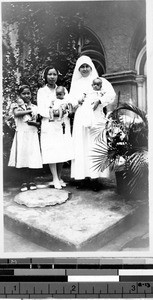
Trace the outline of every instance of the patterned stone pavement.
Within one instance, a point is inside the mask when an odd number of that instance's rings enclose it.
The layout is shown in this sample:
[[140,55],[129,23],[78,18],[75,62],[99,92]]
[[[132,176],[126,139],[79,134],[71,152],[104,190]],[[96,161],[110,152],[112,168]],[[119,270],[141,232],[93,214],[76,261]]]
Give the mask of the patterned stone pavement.
[[[103,180],[102,189],[98,192],[94,192],[89,189],[77,190],[75,186],[72,182],[68,182],[67,186],[62,192],[68,191],[72,196],[66,202],[60,205],[43,207],[44,208],[30,208],[14,202],[14,198],[18,193],[18,188],[9,187],[5,188],[4,195],[4,213],[5,227],[4,242],[5,251],[11,252],[11,247],[13,251],[17,252],[13,245],[13,234],[17,241],[21,238],[23,246],[21,251],[35,251],[34,249],[45,251],[126,251],[128,249],[140,249],[148,250],[148,205],[142,201],[125,200],[116,193],[114,182]],[[41,178],[39,178],[39,189],[35,191],[30,191],[30,193],[44,193],[44,198],[49,189],[47,182],[40,182]],[[12,245],[8,237],[12,235]],[[50,188],[50,191],[55,190]]]

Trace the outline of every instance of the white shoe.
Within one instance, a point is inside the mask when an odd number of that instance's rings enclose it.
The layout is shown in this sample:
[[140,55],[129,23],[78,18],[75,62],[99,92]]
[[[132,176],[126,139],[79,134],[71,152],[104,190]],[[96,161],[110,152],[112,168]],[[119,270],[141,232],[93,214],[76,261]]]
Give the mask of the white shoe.
[[60,183],[62,187],[66,187],[66,184],[61,178]]
[[29,185],[29,189],[32,190],[36,190],[37,188],[36,184],[32,182],[30,182]]
[[55,182],[57,183],[53,183],[53,185],[55,189],[60,189],[58,190],[62,189],[62,187],[60,183],[61,182]]

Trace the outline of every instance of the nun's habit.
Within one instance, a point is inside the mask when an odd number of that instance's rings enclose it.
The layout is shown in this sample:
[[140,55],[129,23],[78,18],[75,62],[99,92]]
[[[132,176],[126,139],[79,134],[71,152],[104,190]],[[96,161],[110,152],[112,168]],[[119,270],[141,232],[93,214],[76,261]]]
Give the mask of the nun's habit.
[[[91,157],[91,151],[95,144],[95,138],[91,132],[92,128],[90,128],[85,124],[86,117],[85,102],[83,105],[78,107],[75,114],[73,126],[73,141],[74,147],[75,157],[72,161],[71,166],[71,177],[77,180],[81,180],[87,177],[94,179],[100,177],[108,177],[107,171],[102,173],[97,170],[93,167],[93,163]],[[83,55],[77,60],[76,64],[72,78],[69,97],[71,98],[71,101],[74,106],[78,104],[78,100],[82,99],[84,93],[87,94],[93,92],[92,85],[92,80],[99,76],[95,67],[90,57]],[[102,87],[105,92],[104,96],[102,98],[102,104],[100,104],[94,112],[95,127],[100,121],[105,127],[105,117],[103,111],[103,107],[108,104],[113,102],[115,98],[115,94],[114,90],[112,86],[105,78],[101,78],[102,80]],[[91,66],[91,71],[87,78],[82,76],[79,70],[80,66],[84,64]]]

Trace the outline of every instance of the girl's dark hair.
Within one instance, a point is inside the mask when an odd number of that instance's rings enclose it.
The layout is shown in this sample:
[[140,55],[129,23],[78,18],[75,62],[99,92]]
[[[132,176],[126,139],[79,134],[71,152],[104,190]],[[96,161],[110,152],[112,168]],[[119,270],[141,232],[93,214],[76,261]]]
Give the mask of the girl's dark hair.
[[23,90],[27,88],[28,89],[31,91],[30,86],[25,84],[24,84],[20,86],[19,85],[18,92],[19,96],[23,91]]
[[46,67],[44,71],[44,73],[45,85],[47,82],[47,75],[50,69],[55,69],[57,73],[57,75],[59,75],[58,72],[59,73],[57,68],[55,66],[51,65],[47,67]]

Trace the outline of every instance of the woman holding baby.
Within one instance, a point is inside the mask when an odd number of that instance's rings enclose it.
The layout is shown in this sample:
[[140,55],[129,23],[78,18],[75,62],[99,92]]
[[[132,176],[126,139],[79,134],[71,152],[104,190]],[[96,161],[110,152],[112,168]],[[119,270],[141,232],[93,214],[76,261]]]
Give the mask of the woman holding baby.
[[[58,71],[55,66],[50,66],[45,69],[44,74],[45,86],[38,90],[37,99],[38,111],[42,118],[41,125],[41,134],[40,138],[42,157],[43,164],[48,164],[53,177],[53,182],[51,183],[56,189],[60,189],[67,184],[61,179],[61,175],[63,163],[70,160],[74,158],[73,148],[72,143],[72,138],[70,130],[70,121],[67,113],[60,119],[58,114],[54,116],[54,122],[50,121],[50,115],[52,108],[54,102],[56,106],[56,92],[58,76]],[[68,93],[65,88],[65,99]]]
[[[87,183],[93,186],[93,190],[98,190],[97,180],[102,174],[93,168],[92,167],[91,153],[90,152],[94,144],[94,140],[91,131],[92,127],[103,120],[103,126],[105,126],[106,119],[103,112],[103,108],[114,101],[115,97],[115,93],[111,84],[104,78],[99,78],[98,73],[90,57],[83,55],[77,61],[74,70],[72,78],[69,96],[70,101],[76,111],[75,113],[73,127],[73,133],[71,137],[70,125],[70,121],[67,114],[65,114],[64,119],[54,116],[53,106],[62,100],[56,98],[56,94],[58,75],[58,70],[53,66],[47,67],[44,72],[45,86],[39,89],[37,97],[38,111],[42,117],[41,132],[41,147],[43,164],[48,164],[53,177],[52,185],[57,189],[61,189],[65,184],[61,178],[61,174],[63,162],[71,160],[71,177],[78,181],[79,187],[82,187],[82,182],[84,186],[85,179],[91,179],[91,181]],[[65,88],[64,99],[67,99],[68,94],[67,90]]]
[[[74,70],[71,83],[70,93],[70,97],[72,101],[73,106],[76,107],[76,111],[74,119],[73,130],[74,154],[74,158],[71,164],[71,177],[78,181],[78,188],[81,188],[85,186],[90,184],[96,192],[99,189],[98,178],[106,175],[99,172],[92,167],[91,150],[94,145],[94,140],[91,129],[99,123],[103,123],[104,127],[106,121],[104,111],[103,113],[103,108],[114,101],[116,95],[114,90],[111,84],[104,78],[99,78],[98,73],[90,57],[83,55],[77,61]],[[89,109],[89,102],[92,106],[92,112],[91,109],[91,105]]]

